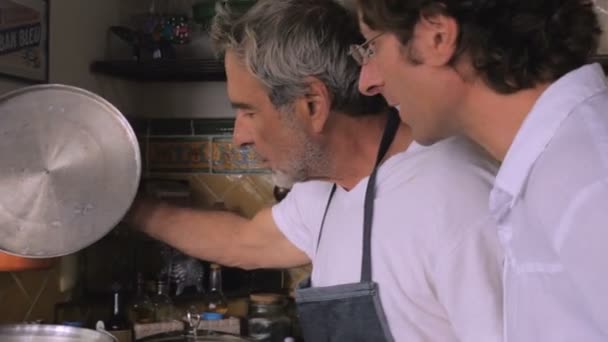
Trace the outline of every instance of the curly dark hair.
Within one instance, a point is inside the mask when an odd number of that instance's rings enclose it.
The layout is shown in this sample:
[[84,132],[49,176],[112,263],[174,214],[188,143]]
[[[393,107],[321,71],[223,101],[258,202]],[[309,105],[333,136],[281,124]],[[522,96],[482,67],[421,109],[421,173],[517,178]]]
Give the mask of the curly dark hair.
[[471,59],[473,66],[491,88],[500,93],[508,94],[536,86],[537,84],[554,81],[569,72],[587,63],[596,51],[601,30],[593,6],[593,0],[357,0],[363,20],[372,30],[394,32],[404,45],[410,40],[414,27],[421,17],[437,15],[445,15],[453,18],[458,22],[460,32],[456,54],[452,59],[452,65],[462,54],[467,54]]

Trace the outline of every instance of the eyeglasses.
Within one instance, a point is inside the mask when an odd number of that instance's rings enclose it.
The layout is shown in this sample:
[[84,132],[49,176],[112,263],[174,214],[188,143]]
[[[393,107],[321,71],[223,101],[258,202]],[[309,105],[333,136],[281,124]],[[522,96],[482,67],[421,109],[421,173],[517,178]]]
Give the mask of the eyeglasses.
[[348,54],[355,59],[356,62],[361,66],[366,65],[369,61],[374,55],[375,51],[373,42],[385,33],[381,33],[360,44],[355,44],[351,45]]

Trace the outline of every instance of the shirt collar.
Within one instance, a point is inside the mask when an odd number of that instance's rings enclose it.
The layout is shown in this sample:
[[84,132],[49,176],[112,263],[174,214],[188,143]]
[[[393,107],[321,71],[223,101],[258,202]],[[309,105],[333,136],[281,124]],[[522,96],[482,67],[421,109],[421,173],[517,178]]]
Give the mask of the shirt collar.
[[547,88],[539,98],[524,121],[508,151],[497,175],[494,188],[498,188],[511,195],[511,205],[520,194],[533,165],[555,134],[561,124],[578,105],[597,93],[606,89],[606,81],[603,70],[599,64],[590,64],[570,72],[559,79]]

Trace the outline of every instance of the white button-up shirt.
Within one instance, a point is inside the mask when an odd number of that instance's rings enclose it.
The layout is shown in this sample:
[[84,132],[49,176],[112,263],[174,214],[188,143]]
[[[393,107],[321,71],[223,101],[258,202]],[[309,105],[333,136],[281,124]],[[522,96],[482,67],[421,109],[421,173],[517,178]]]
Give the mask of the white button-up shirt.
[[582,67],[569,73],[550,86],[539,99],[521,127],[499,171],[490,199],[490,208],[499,225],[499,236],[506,253],[504,274],[505,340],[511,342],[608,342],[608,88],[601,66],[595,64]]

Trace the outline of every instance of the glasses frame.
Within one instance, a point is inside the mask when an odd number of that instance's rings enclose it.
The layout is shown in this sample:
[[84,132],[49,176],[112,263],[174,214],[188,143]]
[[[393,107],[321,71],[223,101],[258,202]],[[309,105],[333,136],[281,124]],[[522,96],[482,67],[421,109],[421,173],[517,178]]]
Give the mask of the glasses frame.
[[373,49],[374,45],[373,44],[375,40],[384,34],[384,32],[378,34],[362,43],[363,44],[354,44],[350,45],[348,55],[352,57],[360,66],[366,65],[369,61],[375,54],[375,50]]

